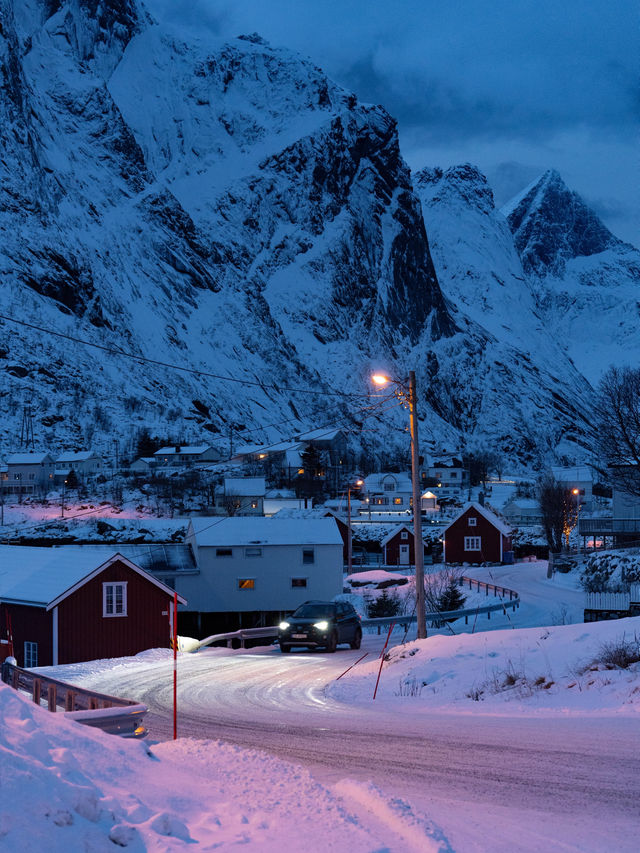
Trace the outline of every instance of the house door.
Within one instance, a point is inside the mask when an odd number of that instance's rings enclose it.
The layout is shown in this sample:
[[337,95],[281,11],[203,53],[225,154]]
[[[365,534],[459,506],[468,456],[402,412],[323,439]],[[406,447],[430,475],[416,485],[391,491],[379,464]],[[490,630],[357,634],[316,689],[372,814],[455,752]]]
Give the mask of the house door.
[[399,564],[408,566],[410,562],[409,544],[400,544],[399,549]]

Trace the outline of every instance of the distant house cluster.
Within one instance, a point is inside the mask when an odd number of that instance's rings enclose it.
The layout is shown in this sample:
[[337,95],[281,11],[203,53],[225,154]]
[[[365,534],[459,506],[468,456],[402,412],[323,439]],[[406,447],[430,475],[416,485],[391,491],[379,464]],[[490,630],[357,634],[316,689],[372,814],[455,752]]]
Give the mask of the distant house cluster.
[[8,454],[0,464],[0,486],[4,494],[23,495],[33,495],[64,484],[73,472],[77,481],[83,482],[102,473],[105,468],[105,462],[101,456],[91,451],[62,453],[57,458],[46,452],[24,452]]

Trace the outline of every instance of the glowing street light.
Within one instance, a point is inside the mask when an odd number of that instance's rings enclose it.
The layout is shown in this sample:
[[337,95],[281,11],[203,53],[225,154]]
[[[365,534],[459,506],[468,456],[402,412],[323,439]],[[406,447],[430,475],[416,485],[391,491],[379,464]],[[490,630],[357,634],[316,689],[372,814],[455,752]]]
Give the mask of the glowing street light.
[[417,639],[423,639],[427,637],[424,580],[424,558],[422,536],[420,491],[419,486],[419,463],[416,381],[414,370],[409,372],[408,384],[380,373],[373,374],[370,379],[377,387],[384,387],[390,383],[396,386],[395,395],[407,403],[409,411],[411,447],[411,461],[414,529],[414,550],[416,594]]

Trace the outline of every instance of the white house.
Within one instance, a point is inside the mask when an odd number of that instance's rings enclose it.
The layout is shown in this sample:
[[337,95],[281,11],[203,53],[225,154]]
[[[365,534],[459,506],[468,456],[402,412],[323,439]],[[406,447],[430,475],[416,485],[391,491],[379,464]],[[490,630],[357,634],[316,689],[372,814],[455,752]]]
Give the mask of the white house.
[[537,525],[542,524],[543,519],[541,507],[537,500],[530,498],[523,498],[511,497],[503,506],[502,513],[512,525]]
[[46,452],[22,452],[11,454],[6,458],[6,478],[2,482],[2,488],[5,493],[24,494],[32,494],[46,490],[54,485],[54,459]]
[[265,516],[272,516],[284,509],[304,509],[311,508],[312,504],[312,499],[308,498],[297,498],[293,489],[273,489],[266,492],[264,498],[263,511]]
[[266,486],[264,477],[227,477],[221,486],[215,488],[215,505],[217,514],[226,515],[240,515],[244,516],[253,515],[263,516]]
[[469,488],[469,472],[463,465],[462,461],[457,458],[452,458],[448,460],[440,460],[429,467],[428,472],[429,479],[435,481],[436,484],[433,489],[439,496],[460,496],[463,492]]
[[178,445],[165,446],[161,448],[154,453],[154,457],[161,466],[183,467],[203,463],[207,463],[219,461],[221,457],[221,453],[215,448],[208,445]]
[[72,469],[80,480],[100,474],[106,466],[102,457],[92,451],[81,451],[79,452],[66,452],[58,456],[55,461],[55,475],[56,481],[63,481],[68,475]]
[[411,476],[406,473],[375,473],[365,478],[362,490],[372,511],[377,510],[383,510],[387,512],[405,512],[412,508],[412,498],[413,494]]
[[333,518],[292,518],[236,517],[216,519],[202,517],[192,518],[186,542],[192,546],[198,568],[198,574],[176,578],[176,590],[190,601],[189,609],[198,613],[192,631],[199,627],[201,636],[226,628],[261,624],[274,625],[283,613],[290,611],[309,599],[331,600],[342,591],[343,567],[343,539]]

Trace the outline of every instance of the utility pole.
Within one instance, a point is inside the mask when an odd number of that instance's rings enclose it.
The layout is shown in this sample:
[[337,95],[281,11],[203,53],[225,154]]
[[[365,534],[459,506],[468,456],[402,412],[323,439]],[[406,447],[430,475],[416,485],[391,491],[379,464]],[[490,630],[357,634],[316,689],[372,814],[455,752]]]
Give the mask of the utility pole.
[[411,457],[414,529],[414,549],[416,593],[417,639],[427,638],[424,579],[424,555],[422,537],[421,510],[419,472],[419,456],[416,383],[415,371],[411,370],[409,374],[408,400],[410,419]]
[[352,540],[351,517],[351,487],[348,485],[347,492],[347,516],[348,522],[347,545],[348,575],[352,575]]

